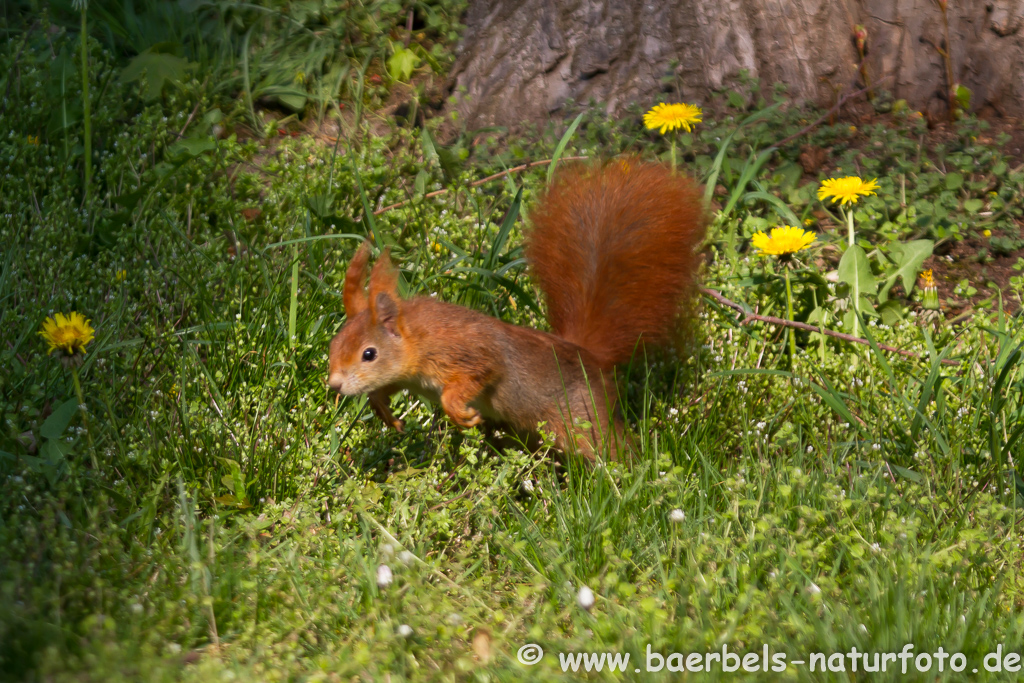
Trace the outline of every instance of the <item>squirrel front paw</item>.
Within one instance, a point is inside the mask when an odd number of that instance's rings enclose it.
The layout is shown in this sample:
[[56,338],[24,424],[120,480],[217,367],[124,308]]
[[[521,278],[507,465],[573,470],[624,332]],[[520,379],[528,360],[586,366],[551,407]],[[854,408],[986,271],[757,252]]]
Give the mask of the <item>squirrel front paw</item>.
[[452,420],[458,425],[464,428],[468,428],[479,425],[483,423],[483,419],[479,410],[467,406],[464,410],[457,412],[448,411],[448,413]]
[[441,395],[441,404],[447,415],[458,425],[464,428],[468,428],[482,424],[483,420],[480,410],[469,405],[470,401],[480,393],[481,389],[479,385],[469,382],[447,384]]

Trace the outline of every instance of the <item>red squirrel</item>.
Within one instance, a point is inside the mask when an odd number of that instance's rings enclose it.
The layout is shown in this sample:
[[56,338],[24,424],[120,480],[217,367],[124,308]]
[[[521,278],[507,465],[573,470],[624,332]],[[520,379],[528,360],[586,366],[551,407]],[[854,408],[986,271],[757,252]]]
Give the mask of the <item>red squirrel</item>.
[[695,288],[707,218],[698,187],[692,181],[660,164],[622,158],[602,165],[579,164],[562,171],[529,213],[525,249],[530,273],[544,295],[551,332],[516,326],[467,308],[422,296],[404,300],[397,295],[397,273],[386,250],[370,272],[368,289],[363,289],[370,254],[368,242],[359,247],[346,273],[343,296],[347,322],[330,343],[328,385],[345,396],[367,393],[372,410],[386,423],[401,432],[403,424],[389,409],[390,396],[403,388],[439,404],[455,423],[465,428],[483,424],[508,428],[522,435],[535,434],[539,425],[555,434],[555,446],[566,452],[574,447],[590,458],[622,447],[622,424],[616,409],[615,366],[629,361],[640,345],[670,342],[685,301]]

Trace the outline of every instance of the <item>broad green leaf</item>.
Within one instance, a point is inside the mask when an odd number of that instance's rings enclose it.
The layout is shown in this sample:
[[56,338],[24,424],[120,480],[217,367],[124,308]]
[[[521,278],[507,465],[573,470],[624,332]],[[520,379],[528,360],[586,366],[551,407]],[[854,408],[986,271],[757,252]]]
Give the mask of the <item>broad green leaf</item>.
[[40,429],[41,436],[48,439],[58,439],[62,436],[78,408],[78,404],[77,399],[73,398],[66,401],[56,408],[51,414],[43,423]]
[[959,105],[963,109],[969,109],[972,97],[972,91],[964,85],[957,85],[955,91],[955,97]]
[[907,468],[888,463],[888,467],[896,474],[915,483],[924,483],[925,477],[919,473]]
[[890,248],[890,254],[896,264],[896,270],[889,275],[879,293],[879,302],[887,301],[889,291],[895,283],[897,278],[902,278],[904,288],[908,295],[912,292],[922,265],[925,260],[933,254],[934,241],[925,239],[902,243],[893,243]]
[[394,81],[408,81],[414,70],[420,64],[420,57],[413,51],[403,47],[396,47],[394,53],[388,61],[388,71]]
[[308,99],[307,92],[291,86],[272,85],[274,86],[261,87],[258,91],[257,96],[270,98],[275,100],[292,111],[297,112],[301,112],[305,107]]
[[174,163],[180,164],[195,158],[203,154],[216,148],[216,142],[213,138],[207,137],[199,138],[185,138],[174,143],[167,148],[165,154],[168,159]]
[[963,206],[965,211],[969,213],[975,213],[979,211],[984,205],[983,199],[972,198],[965,201]]
[[898,302],[893,300],[889,300],[882,302],[878,308],[883,324],[892,326],[898,324],[903,318],[902,308]]
[[121,72],[121,80],[126,83],[139,80],[145,72],[147,79],[147,88],[143,98],[151,101],[159,98],[166,83],[171,82],[182,82],[190,65],[189,61],[170,53],[158,51],[158,46],[154,46],[133,58]]
[[964,182],[964,178],[962,174],[958,172],[950,172],[945,177],[945,185],[947,189],[956,190],[962,186]]
[[867,256],[862,248],[858,245],[853,245],[846,250],[841,259],[838,268],[838,279],[850,287],[850,300],[859,303],[862,297],[876,294],[877,284],[875,278],[871,271],[870,265]]

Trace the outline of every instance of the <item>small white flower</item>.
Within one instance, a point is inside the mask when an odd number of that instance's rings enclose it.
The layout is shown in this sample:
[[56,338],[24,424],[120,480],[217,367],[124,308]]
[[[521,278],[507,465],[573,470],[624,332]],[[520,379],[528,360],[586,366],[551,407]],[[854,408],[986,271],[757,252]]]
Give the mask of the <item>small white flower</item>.
[[398,558],[404,565],[408,566],[414,562],[416,558],[415,558],[414,554],[407,550],[404,550],[399,553]]
[[673,523],[678,524],[685,520],[685,514],[682,510],[677,508],[672,510],[669,515],[669,521]]
[[389,586],[393,581],[393,571],[385,564],[380,564],[377,570],[377,584],[379,588],[383,589]]
[[411,637],[413,633],[413,629],[407,624],[403,624],[398,627],[398,633],[401,637],[406,638]]
[[390,543],[384,543],[380,548],[380,552],[381,556],[385,558],[389,558],[393,556],[395,552],[395,547]]
[[580,607],[589,611],[594,605],[596,600],[595,595],[591,589],[584,585],[580,589],[577,596],[577,600]]
[[522,482],[522,489],[528,493],[532,493],[535,487],[532,481],[528,479]]

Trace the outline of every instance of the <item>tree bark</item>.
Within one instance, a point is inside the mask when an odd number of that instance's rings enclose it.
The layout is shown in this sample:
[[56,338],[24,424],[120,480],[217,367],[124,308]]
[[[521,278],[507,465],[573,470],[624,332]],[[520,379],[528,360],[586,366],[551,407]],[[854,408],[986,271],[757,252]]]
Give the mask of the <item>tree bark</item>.
[[[854,32],[858,24],[867,30],[867,79],[913,107],[941,118],[947,111],[950,85],[944,58],[945,30],[939,0],[537,0],[472,0],[467,13],[467,28],[451,78],[458,109],[471,127],[541,121],[558,112],[568,100],[601,102],[613,116],[634,101],[647,109],[664,94],[668,100],[703,103],[714,91],[738,86],[744,73],[764,84],[783,83],[792,99],[830,106],[841,93],[864,87]],[[948,14],[953,80],[972,90],[971,110],[988,109],[1002,116],[1024,116],[1024,0],[949,0]]]

